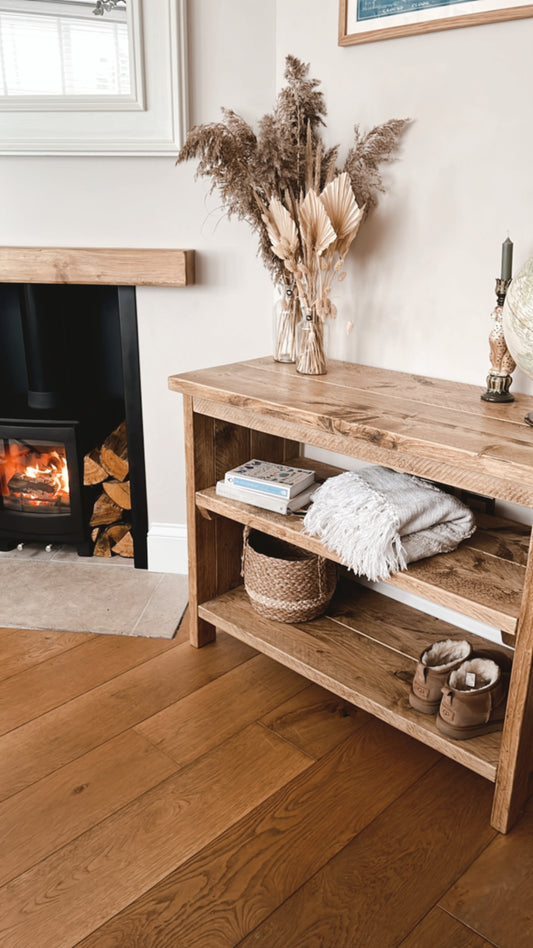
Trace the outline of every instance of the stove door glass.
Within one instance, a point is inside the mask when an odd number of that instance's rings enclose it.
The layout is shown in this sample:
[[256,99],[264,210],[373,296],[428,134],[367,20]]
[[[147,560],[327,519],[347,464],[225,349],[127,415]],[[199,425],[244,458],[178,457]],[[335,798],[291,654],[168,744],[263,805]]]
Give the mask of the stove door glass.
[[0,437],[0,490],[1,504],[4,509],[42,516],[70,515],[70,495],[68,471],[65,446],[45,439],[31,440]]

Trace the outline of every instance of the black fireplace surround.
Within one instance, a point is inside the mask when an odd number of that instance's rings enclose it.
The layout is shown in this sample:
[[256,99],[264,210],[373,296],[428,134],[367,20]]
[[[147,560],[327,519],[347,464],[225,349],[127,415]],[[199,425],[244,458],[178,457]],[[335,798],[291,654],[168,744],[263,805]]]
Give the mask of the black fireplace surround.
[[83,486],[83,457],[126,418],[128,439],[135,567],[147,568],[147,514],[135,288],[92,285],[33,284],[0,284],[0,550],[7,550],[24,541],[73,544],[80,555],[92,555],[89,518],[99,489]]

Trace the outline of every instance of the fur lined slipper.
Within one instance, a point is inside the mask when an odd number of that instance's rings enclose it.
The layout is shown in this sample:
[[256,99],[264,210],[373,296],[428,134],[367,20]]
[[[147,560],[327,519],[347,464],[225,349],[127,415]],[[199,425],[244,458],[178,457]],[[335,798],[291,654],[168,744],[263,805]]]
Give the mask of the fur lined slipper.
[[502,729],[504,721],[507,692],[500,665],[490,658],[476,657],[464,662],[449,674],[448,684],[442,688],[442,697],[436,721],[437,729],[446,736],[455,740],[464,740]]
[[446,684],[450,672],[459,667],[465,660],[471,656],[472,650],[470,643],[464,640],[455,640],[447,639],[435,643],[426,649],[421,655],[414,676],[409,697],[409,704],[417,711],[427,714],[434,714],[438,711],[442,696],[442,688]]

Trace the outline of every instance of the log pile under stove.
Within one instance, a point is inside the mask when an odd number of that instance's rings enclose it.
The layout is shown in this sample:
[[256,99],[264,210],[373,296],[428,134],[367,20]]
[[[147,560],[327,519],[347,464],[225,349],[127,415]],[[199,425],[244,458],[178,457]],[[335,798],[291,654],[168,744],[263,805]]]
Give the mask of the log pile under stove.
[[84,457],[84,485],[89,486],[102,485],[102,490],[95,502],[90,520],[91,538],[94,543],[93,554],[97,556],[110,557],[114,554],[130,558],[134,556],[133,537],[131,531],[131,503],[126,422],[124,421],[108,436],[101,446],[95,448]]

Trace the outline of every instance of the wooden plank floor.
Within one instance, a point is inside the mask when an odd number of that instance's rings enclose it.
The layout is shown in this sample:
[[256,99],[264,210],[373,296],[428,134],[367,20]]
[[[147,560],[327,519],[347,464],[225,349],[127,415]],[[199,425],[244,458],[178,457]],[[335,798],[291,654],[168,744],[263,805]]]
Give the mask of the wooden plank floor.
[[503,838],[489,827],[492,784],[351,706],[224,634],[200,651],[189,647],[185,620],[175,641],[0,629],[0,943],[3,948],[245,948],[382,948],[401,945],[405,948],[529,948],[533,942],[533,804],[510,834]]

